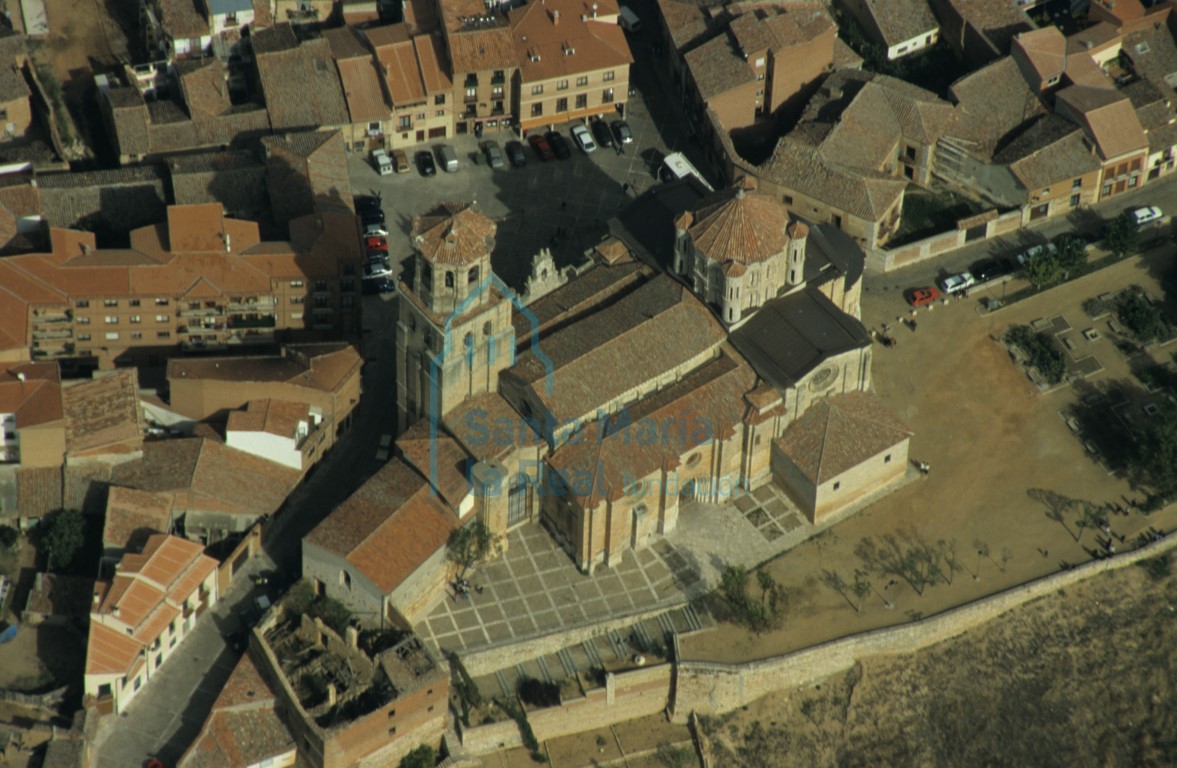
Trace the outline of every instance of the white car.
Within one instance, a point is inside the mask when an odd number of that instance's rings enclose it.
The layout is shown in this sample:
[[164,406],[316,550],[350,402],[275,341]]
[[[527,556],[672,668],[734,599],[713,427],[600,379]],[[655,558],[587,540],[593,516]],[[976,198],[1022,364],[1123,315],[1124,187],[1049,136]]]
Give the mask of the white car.
[[1134,222],[1137,226],[1140,226],[1161,220],[1164,215],[1160,208],[1153,206],[1136,208],[1131,212]]
[[975,280],[971,273],[966,271],[955,275],[951,275],[943,279],[940,283],[942,289],[947,295],[966,290],[975,284]]
[[1033,246],[1018,255],[1017,260],[1019,266],[1023,267],[1032,260],[1041,254],[1053,254],[1057,252],[1057,246],[1053,243],[1046,243]]
[[379,237],[387,237],[389,233],[384,223],[374,223],[366,226],[364,232],[364,237],[370,237],[374,236]]
[[588,129],[582,125],[576,125],[571,128],[571,134],[574,140],[583,152],[590,153],[595,151],[597,147]]
[[383,262],[372,262],[365,265],[363,279],[366,280],[387,277],[392,274],[391,266],[387,263]]

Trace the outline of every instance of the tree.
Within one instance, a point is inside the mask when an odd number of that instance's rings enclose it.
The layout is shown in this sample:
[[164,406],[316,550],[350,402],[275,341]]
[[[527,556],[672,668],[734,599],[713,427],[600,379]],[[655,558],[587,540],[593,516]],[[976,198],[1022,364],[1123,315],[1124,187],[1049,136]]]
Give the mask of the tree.
[[726,565],[721,575],[719,591],[731,611],[733,619],[757,634],[761,634],[778,626],[783,613],[785,593],[768,571],[757,571],[757,582],[761,592],[759,601],[749,595],[749,573],[743,565]]
[[422,744],[407,754],[402,759],[399,764],[399,768],[432,768],[436,765],[437,759],[436,753],[433,747],[426,744]]
[[1087,247],[1083,239],[1074,235],[1063,235],[1054,241],[1056,248],[1055,257],[1060,267],[1067,277],[1073,277],[1085,266],[1087,259]]
[[0,526],[0,548],[7,549],[11,549],[16,545],[20,538],[20,534],[17,529],[9,526]]
[[1160,307],[1136,290],[1127,290],[1117,297],[1116,308],[1119,319],[1132,333],[1137,342],[1146,343],[1164,335],[1167,323]]
[[688,749],[676,746],[663,742],[658,745],[654,757],[657,762],[665,768],[687,768],[696,762],[692,754]]
[[1167,403],[1149,422],[1142,436],[1128,457],[1129,469],[1137,483],[1150,489],[1158,497],[1171,497],[1177,490],[1177,406]]
[[483,561],[495,558],[501,551],[501,543],[499,537],[491,532],[480,519],[452,532],[447,542],[447,558],[458,567],[458,578],[464,577],[467,571]]
[[1119,259],[1136,252],[1140,244],[1140,232],[1130,211],[1126,210],[1108,225],[1105,241],[1106,248]]
[[1037,289],[1049,287],[1061,282],[1067,275],[1057,253],[1044,249],[1026,262],[1023,268],[1023,273],[1026,279]]
[[67,510],[56,513],[46,524],[47,528],[42,544],[48,551],[50,568],[61,570],[67,568],[73,561],[85,538],[85,519],[79,510]]

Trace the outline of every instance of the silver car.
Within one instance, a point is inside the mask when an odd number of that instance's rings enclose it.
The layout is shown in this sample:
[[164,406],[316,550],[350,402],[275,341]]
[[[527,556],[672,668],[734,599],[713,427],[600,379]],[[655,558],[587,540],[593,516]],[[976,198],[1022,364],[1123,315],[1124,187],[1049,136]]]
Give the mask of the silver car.
[[491,168],[501,168],[505,166],[505,160],[504,155],[497,141],[493,140],[486,140],[483,144],[483,151]]

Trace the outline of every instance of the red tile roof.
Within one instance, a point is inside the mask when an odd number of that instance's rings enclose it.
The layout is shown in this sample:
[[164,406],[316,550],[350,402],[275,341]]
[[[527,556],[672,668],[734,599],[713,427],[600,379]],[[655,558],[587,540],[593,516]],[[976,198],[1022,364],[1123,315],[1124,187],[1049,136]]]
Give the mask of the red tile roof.
[[815,403],[798,419],[794,421],[774,443],[812,483],[820,485],[837,477],[868,459],[908,439],[912,433],[873,394],[859,392],[822,399]]
[[172,524],[173,496],[166,493],[156,493],[129,488],[114,486],[108,490],[103,535],[104,546],[127,550],[134,550],[143,545],[151,534],[170,533]]
[[482,213],[476,204],[441,202],[425,213],[413,217],[410,233],[410,239],[414,248],[433,264],[464,266],[487,257],[493,249],[496,230],[496,224]]
[[451,532],[458,527],[458,519],[433,492],[428,482],[400,458],[390,461],[349,497],[303,540],[346,559],[385,594],[389,594],[433,554],[445,545]]
[[142,440],[142,428],[138,399],[137,374],[134,369],[119,369],[105,376],[66,387],[61,391],[66,421],[67,448],[70,453],[92,452],[122,443]]
[[786,231],[789,221],[787,208],[771,196],[736,188],[721,192],[706,201],[694,212],[693,224],[688,231],[694,246],[710,260],[722,264],[729,262],[749,264],[762,262],[784,251],[789,241]]

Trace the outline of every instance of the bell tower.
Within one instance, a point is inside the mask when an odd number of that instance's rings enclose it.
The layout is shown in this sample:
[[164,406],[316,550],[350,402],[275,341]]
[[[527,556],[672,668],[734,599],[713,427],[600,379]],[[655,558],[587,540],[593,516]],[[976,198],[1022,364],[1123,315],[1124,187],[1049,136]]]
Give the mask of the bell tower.
[[409,239],[414,251],[410,282],[399,285],[401,298],[396,332],[398,435],[420,418],[432,414],[439,419],[469,396],[497,390],[499,373],[514,362],[515,343],[511,300],[493,277],[490,258],[497,226],[479,210],[476,204],[440,203],[413,219]]

